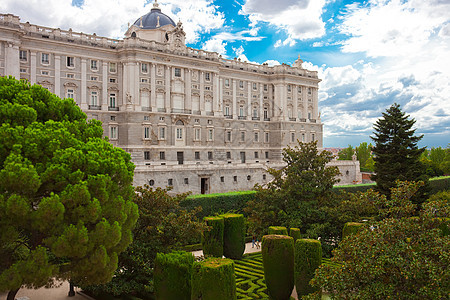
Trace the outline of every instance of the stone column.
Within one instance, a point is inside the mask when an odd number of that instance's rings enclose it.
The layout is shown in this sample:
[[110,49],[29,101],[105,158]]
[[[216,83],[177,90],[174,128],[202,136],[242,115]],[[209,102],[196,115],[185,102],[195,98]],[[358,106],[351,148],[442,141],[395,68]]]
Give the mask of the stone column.
[[36,74],[37,70],[36,63],[36,52],[32,51],[30,51],[30,80],[31,84],[35,84],[36,82]]
[[157,111],[156,98],[156,67],[155,63],[151,63],[151,77],[150,79],[151,89],[150,97],[151,109],[154,113],[155,112]]
[[298,87],[296,85],[292,85],[293,103],[293,117],[298,118]]
[[82,110],[86,110],[88,109],[87,96],[88,98],[87,91],[87,64],[87,60],[84,58],[82,58],[81,61],[81,104],[80,106]]
[[260,120],[263,120],[264,118],[264,109],[263,107],[264,103],[263,101],[264,99],[263,86],[264,88],[263,83],[260,83],[259,86],[259,92],[260,90],[259,99],[259,116]]
[[219,115],[220,110],[219,109],[219,77],[217,73],[211,73],[213,82],[213,97],[212,110],[214,113],[214,115]]
[[275,86],[274,103],[274,117],[279,119],[280,120],[281,120],[281,116],[283,111],[287,108],[285,107],[283,107],[283,98],[282,100],[283,94],[283,85],[279,83],[278,83],[273,86]]
[[55,86],[54,93],[59,97],[61,97],[61,56],[59,55],[55,55]]
[[249,80],[247,86],[248,84],[247,106],[247,120],[252,120],[252,85],[250,81]]
[[165,78],[165,88],[166,92],[165,97],[165,104],[166,112],[170,112],[172,106],[171,103],[171,70],[170,66],[166,66],[165,71],[166,71]]
[[130,83],[133,87],[133,94],[134,98],[133,102],[134,106],[134,110],[141,110],[140,107],[142,105],[140,102],[140,66],[139,62],[135,62],[133,65],[133,69],[134,77],[132,82]]
[[185,75],[185,109],[190,110],[192,110],[192,92],[191,73],[191,69],[186,69],[184,73]]
[[238,119],[238,115],[237,98],[237,93],[236,86],[237,82],[234,78],[232,81],[233,105],[233,119]]
[[313,113],[312,111],[313,116],[312,117],[317,120],[318,120],[318,92],[317,88],[313,88],[312,93]]
[[219,105],[218,110],[219,116],[223,116],[224,109],[223,98],[223,79],[221,78],[219,78]]
[[275,111],[275,107],[276,107],[275,103],[274,96],[273,84],[268,84],[268,88],[269,94],[268,92],[269,102],[269,106],[270,104],[269,111],[269,118],[270,118],[274,117]]
[[204,81],[204,76],[205,76],[203,71],[201,71],[200,74],[200,107],[201,115],[205,115],[206,114],[205,107],[204,90],[205,90]]
[[19,46],[13,43],[9,42],[7,42],[5,46],[5,75],[9,75],[13,76],[17,79],[20,79],[20,71],[19,50]]
[[304,108],[302,114],[303,114],[303,118],[307,120],[308,118],[308,87],[302,86],[302,90],[303,106]]
[[108,110],[108,88],[107,90],[108,82],[108,63],[104,61],[102,64],[102,103],[101,105],[103,110]]

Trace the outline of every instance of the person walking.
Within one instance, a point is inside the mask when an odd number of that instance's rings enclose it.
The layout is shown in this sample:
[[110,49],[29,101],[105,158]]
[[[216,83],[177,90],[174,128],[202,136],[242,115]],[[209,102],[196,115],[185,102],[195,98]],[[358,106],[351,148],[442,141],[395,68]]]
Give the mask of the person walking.
[[252,238],[252,248],[254,248],[255,247],[256,239],[255,235],[253,235]]

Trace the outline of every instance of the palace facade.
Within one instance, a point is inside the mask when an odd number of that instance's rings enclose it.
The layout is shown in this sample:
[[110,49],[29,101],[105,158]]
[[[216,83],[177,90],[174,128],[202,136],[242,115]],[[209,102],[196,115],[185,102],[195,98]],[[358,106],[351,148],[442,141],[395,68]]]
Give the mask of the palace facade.
[[[155,3],[149,13],[141,17],[128,28],[123,39],[112,39],[95,35],[45,27],[21,22],[19,17],[9,14],[0,15],[0,76],[10,75],[41,85],[61,97],[73,98],[88,117],[102,121],[105,134],[113,144],[129,152],[136,166],[134,185],[148,184],[155,187],[172,186],[174,192],[208,193],[251,189],[255,183],[264,183],[271,179],[265,173],[267,167],[282,167],[282,149],[289,145],[295,145],[297,140],[307,142],[317,140],[319,147],[323,145],[323,129],[318,108],[318,72],[305,70],[299,57],[292,66],[285,64],[274,66],[252,64],[235,59],[225,59],[216,53],[190,48],[185,45],[185,34],[181,23],[175,24]],[[340,167],[342,184],[360,181],[359,162]]]

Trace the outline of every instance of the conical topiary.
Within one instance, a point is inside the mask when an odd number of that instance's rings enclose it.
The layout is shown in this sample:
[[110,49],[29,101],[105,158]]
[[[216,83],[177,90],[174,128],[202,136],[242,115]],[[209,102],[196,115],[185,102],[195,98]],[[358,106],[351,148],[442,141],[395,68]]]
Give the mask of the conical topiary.
[[237,299],[236,288],[234,265],[233,261],[229,259],[215,258],[211,257],[203,261],[194,263],[192,274],[192,287],[191,300],[232,300]]
[[288,235],[287,228],[282,226],[270,226],[268,230],[268,234],[270,235],[274,234],[279,235]]
[[190,300],[191,286],[192,266],[194,262],[194,257],[191,252],[177,251],[168,254],[158,253],[155,260],[154,276],[155,294],[156,299],[169,300],[174,300],[183,299]]
[[202,244],[203,254],[206,256],[223,257],[223,245],[224,223],[224,218],[220,216],[211,216],[204,218],[208,227],[202,234]]
[[293,238],[285,235],[264,235],[262,241],[262,254],[265,280],[270,298],[274,300],[285,300],[290,298],[294,284],[294,249]]
[[302,296],[306,295],[321,289],[310,287],[309,281],[314,277],[314,273],[317,268],[321,265],[322,259],[322,250],[320,241],[311,239],[298,239],[295,244],[295,283],[297,294],[300,300]]
[[245,249],[245,220],[243,214],[236,214],[229,213],[221,215],[224,219],[224,224],[223,247],[223,255],[228,258],[235,259],[241,259]]

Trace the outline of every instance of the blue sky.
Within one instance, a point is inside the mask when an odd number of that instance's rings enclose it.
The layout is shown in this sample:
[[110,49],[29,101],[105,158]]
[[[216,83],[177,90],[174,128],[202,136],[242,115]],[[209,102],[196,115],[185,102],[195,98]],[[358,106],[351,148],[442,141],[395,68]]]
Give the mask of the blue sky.
[[[380,0],[358,1],[324,0],[159,0],[161,10],[176,21],[181,20],[187,35],[187,42],[190,47],[219,52],[226,58],[238,57],[249,62],[274,64],[283,63],[292,64],[299,54],[304,62],[303,67],[318,71],[321,79],[319,95],[319,108],[324,126],[324,147],[344,147],[350,144],[354,146],[364,141],[369,142],[373,124],[392,103],[398,102],[407,114],[416,119],[417,134],[425,134],[420,146],[436,147],[441,146],[446,147],[450,140],[450,0]],[[128,23],[132,23],[152,8],[152,1],[140,0],[2,0],[0,11],[19,15],[23,22],[78,31],[116,38],[122,38]]]

